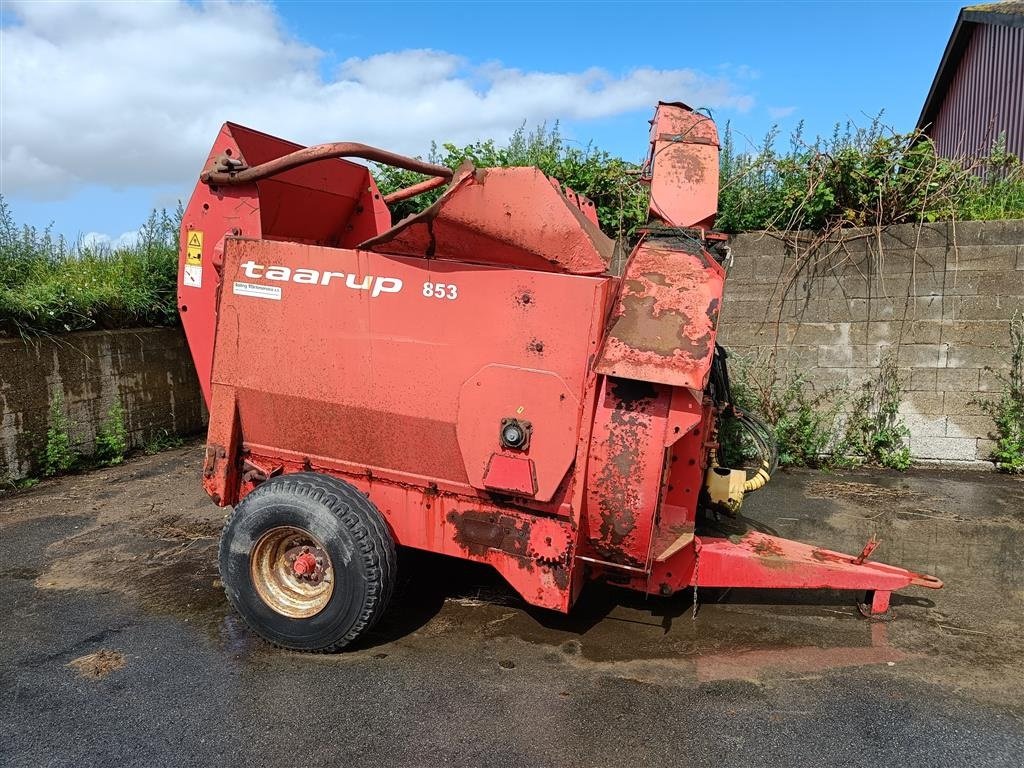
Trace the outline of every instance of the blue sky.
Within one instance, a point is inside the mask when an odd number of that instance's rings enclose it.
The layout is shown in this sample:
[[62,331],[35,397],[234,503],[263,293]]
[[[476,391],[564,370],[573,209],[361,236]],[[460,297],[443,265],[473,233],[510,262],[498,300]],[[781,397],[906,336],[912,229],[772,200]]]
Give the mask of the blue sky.
[[519,124],[560,119],[567,136],[637,160],[645,150],[646,122],[657,97],[710,107],[717,120],[756,142],[776,122],[786,134],[801,119],[811,135],[830,132],[834,121],[865,121],[880,110],[899,131],[913,128],[960,6],[959,2],[733,3],[301,3],[23,3],[4,1],[0,35],[0,190],[20,221],[102,239],[129,238],[151,209],[187,199],[220,122],[230,119],[304,143],[351,138],[410,153],[425,151],[431,139],[463,141],[505,136]]

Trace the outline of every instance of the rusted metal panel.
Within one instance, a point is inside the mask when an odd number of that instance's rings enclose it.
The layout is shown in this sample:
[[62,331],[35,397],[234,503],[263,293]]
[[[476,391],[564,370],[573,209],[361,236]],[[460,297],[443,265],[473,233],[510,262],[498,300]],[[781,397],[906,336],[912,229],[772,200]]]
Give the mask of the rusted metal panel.
[[665,458],[664,442],[672,394],[672,389],[647,382],[605,377],[598,399],[587,476],[586,514],[590,543],[601,558],[614,563],[643,568],[647,565]]
[[581,209],[577,201],[573,202],[539,170],[534,168],[505,168],[477,169],[467,165],[462,168],[442,197],[426,210],[401,222],[390,230],[363,243],[360,247],[373,252],[516,267],[533,270],[565,272],[582,275],[596,275],[604,273],[615,245]]
[[628,263],[621,283],[619,300],[596,369],[600,373],[625,378],[700,389],[705,387],[713,355],[725,275],[720,266],[710,258],[699,244],[694,243],[688,252],[667,247],[652,239],[647,239],[639,245]]
[[642,178],[650,187],[650,213],[671,227],[686,227],[711,228],[717,209],[719,174],[719,144],[716,126],[710,118],[681,103],[660,102],[651,124],[650,147]]

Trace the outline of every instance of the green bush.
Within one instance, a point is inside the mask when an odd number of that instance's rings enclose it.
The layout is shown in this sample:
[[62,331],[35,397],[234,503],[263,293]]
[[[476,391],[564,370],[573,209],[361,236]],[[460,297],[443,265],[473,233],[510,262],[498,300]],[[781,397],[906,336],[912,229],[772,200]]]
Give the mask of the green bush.
[[982,406],[995,422],[995,430],[993,434],[996,444],[991,456],[999,471],[1014,474],[1024,474],[1024,315],[1018,312],[1010,321],[1011,349],[1011,362],[1009,374],[998,374],[1002,387],[999,400],[982,402]]
[[[837,387],[818,391],[799,373],[793,370],[778,371],[771,360],[754,363],[734,359],[731,371],[731,387],[738,407],[761,415],[772,426],[779,453],[779,465],[785,467],[847,467],[869,464],[902,470],[910,466],[909,431],[898,414],[902,398],[902,382],[894,361],[886,358],[875,376],[866,382],[843,420],[841,415],[849,401]],[[721,460],[727,466],[739,466],[756,455],[736,423],[726,420],[719,438],[722,445]]]
[[119,398],[112,407],[106,419],[97,432],[94,457],[95,462],[101,466],[113,466],[123,463],[128,447],[124,410]]
[[165,428],[156,431],[145,444],[142,451],[147,455],[155,454],[163,451],[181,447],[186,441],[180,436]]
[[[733,357],[730,382],[735,404],[742,409],[761,415],[772,427],[779,454],[779,467],[823,467],[832,464],[834,449],[836,425],[843,400],[838,391],[832,389],[816,392],[802,375],[793,370],[777,371],[771,362],[754,363]],[[756,456],[754,447],[736,422],[726,419],[719,437],[722,446],[721,459],[726,466],[740,466]]]
[[870,463],[903,471],[909,467],[911,459],[908,441],[910,433],[899,415],[899,407],[902,400],[903,384],[895,362],[892,358],[886,358],[882,362],[875,377],[864,383],[860,394],[847,418],[844,436],[835,449],[838,463],[849,466],[864,463]]
[[54,237],[50,227],[41,232],[31,227],[18,227],[6,202],[0,197],[0,334],[18,334],[57,333],[83,329],[170,325],[177,322],[176,289],[178,255],[177,242],[181,211],[175,217],[155,210],[140,230],[137,243],[129,247],[113,248],[70,244],[61,237]]
[[62,393],[58,390],[54,390],[50,397],[50,408],[46,442],[39,458],[41,474],[48,477],[67,472],[75,466],[79,458],[72,447],[67,418],[64,412],[64,401]]
[[721,186],[717,227],[725,233],[758,230],[819,231],[852,226],[882,226],[901,223],[946,220],[986,220],[1024,217],[1024,172],[1019,158],[1005,151],[1005,137],[995,142],[988,155],[965,163],[938,156],[931,140],[920,132],[897,133],[882,123],[879,116],[866,128],[836,125],[832,137],[805,142],[800,126],[791,137],[788,150],[778,150],[778,131],[772,130],[755,152],[738,152],[730,126],[725,127],[721,157]]

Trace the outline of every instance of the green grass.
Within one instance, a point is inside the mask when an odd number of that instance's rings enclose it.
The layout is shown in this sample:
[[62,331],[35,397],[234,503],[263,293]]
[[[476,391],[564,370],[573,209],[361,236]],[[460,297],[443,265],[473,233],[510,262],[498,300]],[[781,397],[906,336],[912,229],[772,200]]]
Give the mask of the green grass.
[[49,228],[43,231],[17,225],[6,202],[0,197],[0,334],[21,335],[65,332],[84,329],[171,325],[177,322],[176,295],[178,220],[164,212],[154,211],[141,229],[136,246],[120,248],[87,247],[53,236]]

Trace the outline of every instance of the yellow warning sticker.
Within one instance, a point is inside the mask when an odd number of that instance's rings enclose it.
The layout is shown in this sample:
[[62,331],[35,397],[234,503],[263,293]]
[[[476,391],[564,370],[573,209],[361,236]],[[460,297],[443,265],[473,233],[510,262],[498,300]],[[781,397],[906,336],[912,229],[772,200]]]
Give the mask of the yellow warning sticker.
[[203,232],[196,230],[190,230],[187,243],[187,254],[186,263],[189,265],[201,265],[202,258],[203,238]]

